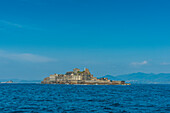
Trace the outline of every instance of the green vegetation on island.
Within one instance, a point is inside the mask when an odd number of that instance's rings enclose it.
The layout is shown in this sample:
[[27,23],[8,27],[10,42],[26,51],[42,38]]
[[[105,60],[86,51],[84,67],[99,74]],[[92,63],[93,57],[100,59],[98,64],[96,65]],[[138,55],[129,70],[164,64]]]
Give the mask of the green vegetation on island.
[[74,71],[66,72],[66,74],[55,74],[51,75],[43,80],[41,83],[44,84],[79,84],[94,85],[130,85],[129,83],[125,83],[125,81],[114,81],[110,80],[107,78],[103,78],[97,79],[99,78],[93,77],[93,76],[87,68],[84,69],[84,71],[80,71],[80,69],[76,68],[74,69],[72,70]]

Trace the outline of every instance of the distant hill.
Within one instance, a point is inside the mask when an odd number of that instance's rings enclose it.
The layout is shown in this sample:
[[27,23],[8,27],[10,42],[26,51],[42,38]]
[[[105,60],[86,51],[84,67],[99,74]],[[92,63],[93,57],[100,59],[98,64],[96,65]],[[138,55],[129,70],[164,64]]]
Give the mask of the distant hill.
[[158,74],[150,73],[145,73],[140,72],[136,73],[121,75],[115,76],[107,75],[102,77],[105,77],[111,80],[123,80],[127,82],[141,84],[170,84],[170,73],[162,73]]
[[[146,73],[139,72],[137,73],[128,74],[115,76],[109,75],[102,76],[111,80],[121,80],[132,83],[139,84],[170,84],[170,73],[161,73],[157,74],[151,73]],[[5,82],[11,80],[18,83],[41,83],[41,80],[28,80],[12,79],[0,79],[0,82]],[[102,78],[101,76],[100,78]]]

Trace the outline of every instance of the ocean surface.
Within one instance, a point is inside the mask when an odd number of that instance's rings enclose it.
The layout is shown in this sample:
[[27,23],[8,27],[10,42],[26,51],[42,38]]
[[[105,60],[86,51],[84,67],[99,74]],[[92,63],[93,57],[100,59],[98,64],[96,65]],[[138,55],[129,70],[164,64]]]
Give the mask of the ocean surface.
[[170,85],[133,85],[129,86],[113,85],[57,85],[33,84],[0,84],[0,113],[29,113],[55,113],[59,112],[64,113],[85,113],[89,112],[102,113],[108,113],[106,112],[115,113],[156,113],[170,113]]

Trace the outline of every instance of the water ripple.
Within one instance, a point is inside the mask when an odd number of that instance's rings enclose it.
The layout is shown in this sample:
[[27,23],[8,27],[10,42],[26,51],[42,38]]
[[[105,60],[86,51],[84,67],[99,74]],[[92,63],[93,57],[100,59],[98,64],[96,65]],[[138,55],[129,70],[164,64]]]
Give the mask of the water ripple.
[[113,112],[116,113],[131,113],[139,112],[143,113],[148,112],[158,112],[156,113],[162,112],[166,113],[170,112],[170,85],[141,85],[121,86],[99,85],[55,85],[33,84],[0,84],[0,112],[5,113],[34,113],[50,113],[54,112],[71,113],[79,112],[84,113],[88,112],[103,113]]

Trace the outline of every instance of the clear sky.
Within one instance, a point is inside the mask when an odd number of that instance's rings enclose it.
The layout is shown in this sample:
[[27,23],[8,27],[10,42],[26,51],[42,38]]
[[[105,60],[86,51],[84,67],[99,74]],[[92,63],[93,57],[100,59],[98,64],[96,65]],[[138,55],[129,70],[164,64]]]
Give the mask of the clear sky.
[[90,69],[93,74],[98,77],[108,74],[111,75],[118,75],[136,72],[157,73],[170,73],[170,0],[0,0],[0,79],[10,78],[27,79],[42,79],[50,74],[57,73],[64,73],[71,70],[76,67],[82,69],[85,67]]

